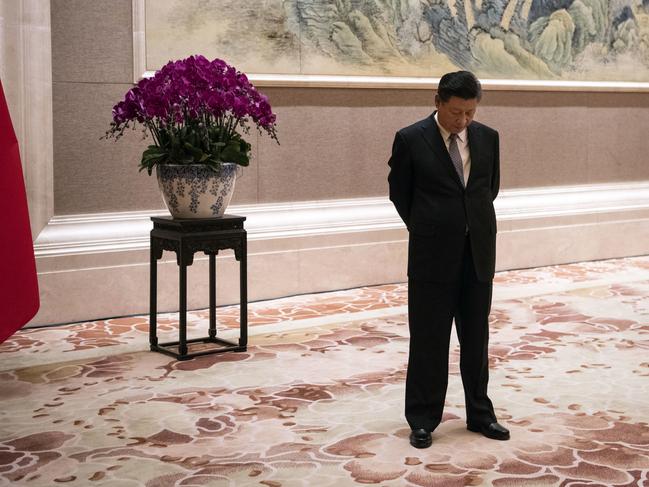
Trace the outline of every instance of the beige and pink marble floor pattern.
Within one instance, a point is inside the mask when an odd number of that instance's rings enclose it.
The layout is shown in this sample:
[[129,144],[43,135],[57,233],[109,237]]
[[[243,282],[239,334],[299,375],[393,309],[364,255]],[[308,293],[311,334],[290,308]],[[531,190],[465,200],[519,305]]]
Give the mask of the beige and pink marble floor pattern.
[[[493,442],[465,429],[457,343],[454,338],[450,360],[450,380],[443,422],[433,434],[433,447],[416,451],[407,443],[408,429],[403,418],[403,392],[408,343],[406,285],[396,284],[281,299],[250,304],[250,344],[248,352],[206,356],[183,362],[148,350],[148,317],[131,317],[21,331],[0,347],[0,486],[98,486],[123,487],[240,486],[265,487],[375,485],[387,487],[526,486],[649,486],[649,256],[497,273],[491,321],[490,390],[500,420],[513,431],[510,442]],[[236,335],[237,307],[219,307],[219,329],[223,335]],[[201,334],[207,329],[207,313],[197,310],[190,315],[190,332]],[[160,315],[162,333],[174,339],[178,325],[174,314]]]

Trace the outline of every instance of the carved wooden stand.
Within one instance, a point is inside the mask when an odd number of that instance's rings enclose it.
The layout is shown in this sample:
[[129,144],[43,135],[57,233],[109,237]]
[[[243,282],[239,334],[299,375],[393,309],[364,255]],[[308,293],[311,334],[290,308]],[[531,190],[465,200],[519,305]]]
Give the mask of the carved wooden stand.
[[[199,219],[174,219],[170,217],[151,217],[154,225],[150,239],[150,349],[170,355],[180,360],[184,360],[202,355],[232,351],[245,351],[247,344],[247,240],[244,225],[245,217],[230,215],[225,215],[221,218]],[[216,264],[215,259],[219,250],[233,249],[240,266],[240,337],[238,343],[216,337]],[[175,251],[179,268],[179,340],[159,344],[157,334],[157,262],[162,256],[164,250]],[[186,325],[187,301],[187,267],[193,264],[194,253],[202,251],[209,256],[209,336],[187,340]],[[218,346],[189,353],[188,343],[212,343]]]

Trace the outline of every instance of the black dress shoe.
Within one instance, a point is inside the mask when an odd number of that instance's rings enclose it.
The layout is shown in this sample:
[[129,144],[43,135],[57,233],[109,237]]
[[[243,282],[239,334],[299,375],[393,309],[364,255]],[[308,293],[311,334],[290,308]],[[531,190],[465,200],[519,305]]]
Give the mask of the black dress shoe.
[[505,441],[510,439],[510,434],[509,430],[501,425],[497,421],[496,422],[478,425],[467,423],[467,430],[474,432],[478,432],[482,434],[486,437],[492,439]]
[[432,440],[431,433],[424,429],[415,429],[411,431],[409,439],[412,446],[416,448],[427,448],[431,446]]

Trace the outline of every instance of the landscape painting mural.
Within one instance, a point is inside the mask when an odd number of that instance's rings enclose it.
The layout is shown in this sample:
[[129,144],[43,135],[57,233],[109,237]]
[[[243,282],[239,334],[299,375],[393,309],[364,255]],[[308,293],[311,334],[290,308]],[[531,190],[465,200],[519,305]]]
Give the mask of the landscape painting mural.
[[504,79],[649,82],[649,0],[220,0],[145,0],[145,17],[146,70],[154,71],[168,61],[199,53],[209,58],[219,57],[250,74],[325,75],[400,77],[438,77],[449,70],[468,69],[484,79]]

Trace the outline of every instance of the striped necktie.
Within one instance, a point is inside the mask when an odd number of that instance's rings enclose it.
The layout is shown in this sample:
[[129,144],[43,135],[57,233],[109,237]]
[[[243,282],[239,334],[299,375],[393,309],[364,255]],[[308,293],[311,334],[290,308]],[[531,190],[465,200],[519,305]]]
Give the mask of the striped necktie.
[[458,175],[463,187],[465,186],[464,178],[463,163],[462,158],[459,151],[457,140],[458,136],[453,132],[449,137],[449,154],[453,163],[455,169]]

